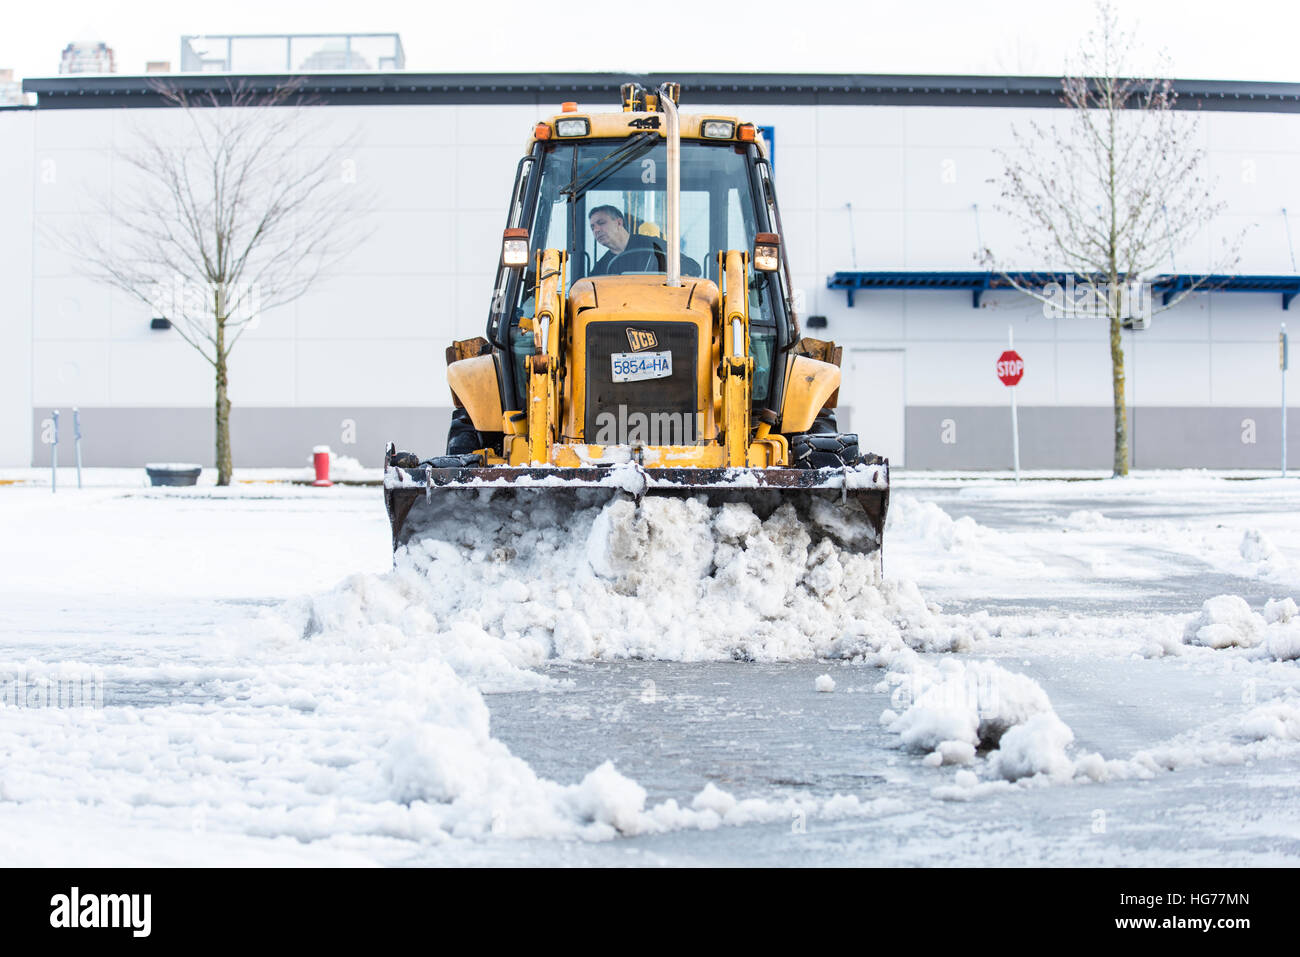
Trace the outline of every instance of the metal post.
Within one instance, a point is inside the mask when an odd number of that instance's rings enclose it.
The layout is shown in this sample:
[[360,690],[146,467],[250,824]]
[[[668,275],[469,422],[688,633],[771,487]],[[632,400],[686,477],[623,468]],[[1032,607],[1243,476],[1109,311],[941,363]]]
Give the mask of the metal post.
[[53,441],[51,445],[51,471],[52,493],[57,492],[57,451],[60,413],[57,409],[53,411],[52,420],[53,418]]
[[1285,323],[1281,323],[1279,362],[1281,369],[1281,477],[1285,479],[1287,468],[1287,417],[1286,374],[1289,366],[1288,345],[1288,340]]
[[79,419],[79,410],[75,406],[73,410],[74,422],[74,441],[75,457],[77,476],[77,485],[79,489],[83,488],[82,477],[81,434]]
[[667,285],[671,287],[681,286],[680,263],[680,136],[678,112],[670,87],[666,84],[659,88],[659,104],[667,119],[667,206],[666,210],[667,242]]
[[[1017,386],[1012,385],[1010,389],[1011,395],[1011,416],[1013,435],[1013,460],[1016,484],[1020,483],[1020,462],[1016,392]],[[1008,334],[1009,349],[1014,351],[1013,328],[1009,325]]]

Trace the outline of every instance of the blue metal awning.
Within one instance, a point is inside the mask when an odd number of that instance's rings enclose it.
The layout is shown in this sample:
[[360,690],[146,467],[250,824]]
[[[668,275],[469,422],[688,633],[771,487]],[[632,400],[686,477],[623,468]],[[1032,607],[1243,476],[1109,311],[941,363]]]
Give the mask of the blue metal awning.
[[[988,271],[840,271],[827,278],[827,288],[845,291],[849,307],[854,306],[854,294],[859,291],[889,289],[920,290],[971,290],[973,307],[979,308],[983,293],[1014,288],[1007,275]],[[1151,280],[1152,295],[1160,295],[1164,305],[1179,293],[1194,287],[1207,292],[1262,292],[1280,294],[1284,311],[1300,292],[1300,275],[1264,275],[1168,274],[1155,277]],[[1025,286],[1041,288],[1053,282],[1063,286],[1071,274],[1043,270],[1011,273],[1010,277]],[[1074,276],[1076,283],[1088,281],[1089,277]]]
[[1194,286],[1213,292],[1248,292],[1281,294],[1283,310],[1288,310],[1291,302],[1300,292],[1300,276],[1294,275],[1246,275],[1189,274],[1160,276],[1152,281],[1153,294],[1162,295],[1162,303],[1167,305],[1174,296]]

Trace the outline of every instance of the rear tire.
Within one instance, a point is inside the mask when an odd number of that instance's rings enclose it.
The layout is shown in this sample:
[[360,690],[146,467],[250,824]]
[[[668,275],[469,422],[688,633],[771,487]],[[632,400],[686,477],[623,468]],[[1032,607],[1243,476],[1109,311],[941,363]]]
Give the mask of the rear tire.
[[445,455],[457,455],[472,452],[482,447],[479,443],[479,434],[474,428],[467,411],[461,408],[456,408],[452,412],[447,441]]
[[489,448],[497,453],[501,452],[502,432],[484,433],[476,431],[466,409],[456,407],[452,413],[445,455],[463,455]]
[[859,461],[858,436],[852,433],[839,433],[835,409],[823,408],[817,415],[807,432],[788,436],[792,467],[810,469],[832,467],[855,466]]
[[825,432],[821,433],[801,433],[789,437],[791,459],[793,467],[806,469],[851,467],[858,464],[860,457],[857,435],[852,433]]

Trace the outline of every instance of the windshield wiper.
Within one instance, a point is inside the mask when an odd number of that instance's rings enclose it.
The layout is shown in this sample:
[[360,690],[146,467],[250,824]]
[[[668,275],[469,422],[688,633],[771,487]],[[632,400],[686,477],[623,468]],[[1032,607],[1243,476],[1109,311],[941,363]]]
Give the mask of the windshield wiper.
[[601,158],[587,174],[580,179],[576,178],[560,190],[560,194],[575,198],[594,186],[625,165],[646,149],[647,146],[660,139],[658,134],[647,131],[636,135]]

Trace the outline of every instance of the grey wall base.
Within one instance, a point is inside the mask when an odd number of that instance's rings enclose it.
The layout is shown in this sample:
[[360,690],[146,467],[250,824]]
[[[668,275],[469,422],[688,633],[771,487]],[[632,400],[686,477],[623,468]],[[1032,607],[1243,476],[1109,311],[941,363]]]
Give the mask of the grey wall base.
[[[1129,412],[1130,459],[1132,468],[1278,469],[1281,462],[1281,408],[1217,407],[1130,407]],[[906,466],[910,469],[1010,469],[1013,463],[1010,410],[1008,406],[908,406],[905,413]],[[1111,469],[1113,462],[1113,410],[1108,407],[1032,407],[1019,407],[1021,466],[1025,469]],[[1300,466],[1300,409],[1291,409],[1288,416],[1288,446],[1297,450],[1290,458]]]
[[[313,445],[328,445],[337,454],[351,456],[370,468],[381,466],[386,442],[390,441],[425,456],[444,452],[451,408],[233,408],[231,420],[232,457],[235,467],[306,467],[310,462]],[[215,426],[213,410],[198,408],[117,408],[81,408],[83,463],[89,467],[138,467],[148,462],[192,462],[213,468],[215,461]],[[52,409],[34,409],[33,466],[46,466],[50,460],[50,448],[43,440]],[[71,465],[74,461],[71,409],[60,410],[59,464]]]
[[[306,467],[314,445],[325,445],[370,467],[381,466],[384,446],[390,440],[423,456],[443,452],[451,408],[235,408],[232,412],[232,442],[235,467]],[[1272,469],[1280,466],[1280,408],[1181,407],[1138,407],[1130,409],[1130,449],[1134,468]],[[82,408],[83,461],[86,466],[137,467],[151,461],[190,461],[210,467],[214,464],[214,413],[202,408],[118,408]],[[1009,406],[909,406],[905,411],[906,466],[910,469],[1008,469],[1013,464]],[[1113,411],[1103,407],[1029,407],[1019,408],[1021,464],[1024,469],[1110,469],[1112,462]],[[43,440],[52,409],[34,409],[32,465],[48,465],[50,448]],[[59,463],[73,464],[71,409],[62,409]],[[1289,414],[1288,439],[1294,464],[1300,471],[1300,411]],[[863,448],[870,448],[869,430],[846,415],[845,427],[863,433]]]

